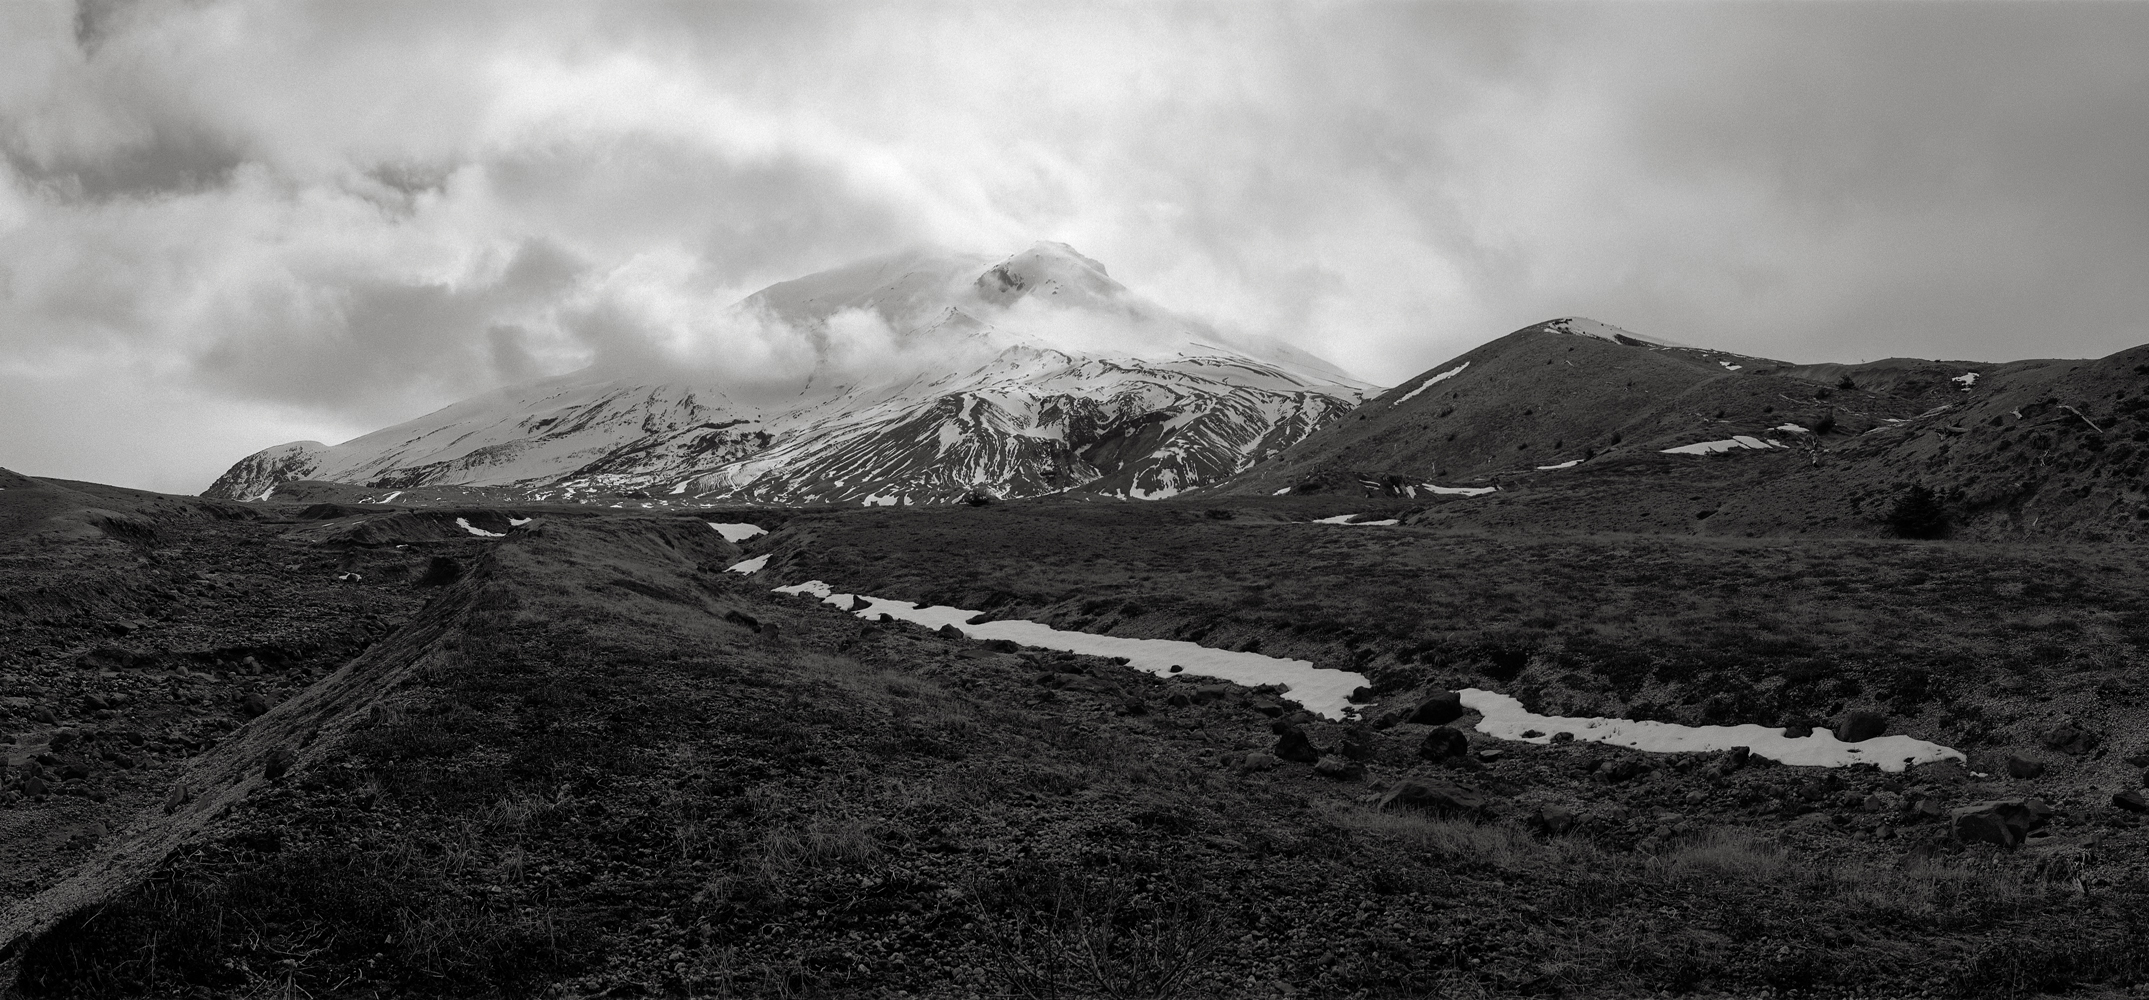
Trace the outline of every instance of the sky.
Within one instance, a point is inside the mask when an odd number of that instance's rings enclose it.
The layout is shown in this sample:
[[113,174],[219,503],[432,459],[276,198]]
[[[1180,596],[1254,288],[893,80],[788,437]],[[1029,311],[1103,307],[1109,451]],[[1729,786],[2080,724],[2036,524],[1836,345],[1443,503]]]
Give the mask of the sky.
[[2149,3],[1296,3],[989,4],[394,2],[23,2],[0,4],[0,467],[191,494],[250,451],[291,439],[341,441],[489,389],[613,358],[723,357],[746,374],[767,349],[718,317],[754,289],[877,253],[925,245],[1000,255],[1049,239],[1069,243],[1143,297],[1229,330],[1284,339],[1377,384],[1394,384],[1514,328],[1580,314],[1663,339],[1793,361],[2098,357],[2149,339]]

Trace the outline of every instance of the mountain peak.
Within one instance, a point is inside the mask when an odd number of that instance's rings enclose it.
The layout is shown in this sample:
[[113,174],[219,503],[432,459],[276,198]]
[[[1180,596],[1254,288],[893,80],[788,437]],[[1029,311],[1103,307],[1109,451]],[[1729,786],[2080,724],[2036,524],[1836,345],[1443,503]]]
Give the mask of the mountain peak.
[[1083,255],[1065,243],[1041,241],[987,269],[978,277],[975,286],[979,295],[995,305],[1007,306],[1027,294],[1055,304],[1093,307],[1116,303],[1128,290],[1109,276],[1104,265]]

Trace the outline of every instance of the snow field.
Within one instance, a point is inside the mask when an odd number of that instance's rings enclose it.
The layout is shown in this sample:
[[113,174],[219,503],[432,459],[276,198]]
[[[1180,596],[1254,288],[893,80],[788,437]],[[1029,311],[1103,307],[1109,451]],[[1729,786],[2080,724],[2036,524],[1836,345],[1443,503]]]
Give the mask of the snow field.
[[1395,401],[1394,405],[1398,405],[1409,400],[1438,383],[1459,374],[1469,366],[1470,362],[1466,361],[1455,368],[1435,375]]
[[1903,735],[1883,736],[1856,743],[1841,743],[1827,730],[1815,729],[1811,735],[1795,738],[1786,736],[1782,728],[1753,725],[1692,727],[1666,722],[1544,716],[1529,712],[1512,696],[1471,688],[1459,692],[1463,706],[1482,715],[1476,730],[1503,739],[1549,745],[1554,734],[1566,732],[1577,741],[1599,742],[1653,752],[1710,752],[1745,746],[1755,754],[1790,765],[1836,767],[1870,762],[1884,771],[1899,772],[1913,764],[1965,759],[1961,751]]
[[1581,463],[1582,459],[1577,459],[1551,465],[1535,467],[1539,471],[1553,471],[1571,468]]
[[705,522],[727,540],[734,543],[749,539],[766,533],[765,529],[751,523],[729,523]]
[[816,580],[775,589],[776,593],[811,596],[846,610],[858,599],[869,605],[853,614],[869,620],[882,614],[931,628],[952,625],[974,640],[1004,639],[1028,646],[1105,657],[1125,657],[1131,667],[1168,677],[1174,665],[1193,675],[1214,677],[1247,686],[1275,684],[1284,686],[1287,698],[1330,720],[1343,718],[1350,694],[1368,680],[1359,673],[1317,668],[1308,661],[1277,658],[1252,653],[1215,649],[1184,640],[1138,639],[1059,630],[1036,622],[1017,620],[967,624],[979,611],[940,606],[921,607],[912,602],[836,593],[824,582]]
[[1318,519],[1310,523],[1322,524],[1368,526],[1394,526],[1401,522],[1397,519],[1389,519],[1358,522],[1350,519],[1361,515],[1347,514],[1326,518]]
[[747,574],[758,572],[764,568],[771,555],[766,554],[738,562],[726,568],[728,572]]

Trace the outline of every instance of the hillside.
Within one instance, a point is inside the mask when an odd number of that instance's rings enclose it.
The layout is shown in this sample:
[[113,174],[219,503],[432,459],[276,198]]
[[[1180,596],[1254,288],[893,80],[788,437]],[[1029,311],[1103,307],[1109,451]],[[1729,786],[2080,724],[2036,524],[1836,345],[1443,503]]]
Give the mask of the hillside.
[[511,487],[522,500],[578,500],[634,492],[686,504],[722,501],[879,504],[951,502],[978,490],[1016,497],[1068,490],[1150,499],[1218,482],[1298,441],[1357,402],[1368,387],[1299,352],[1272,346],[1233,347],[1213,330],[1152,305],[1109,277],[1101,265],[1060,244],[1041,244],[997,263],[976,255],[912,252],[881,257],[766,288],[733,308],[734,314],[781,335],[819,359],[795,384],[740,386],[663,371],[594,369],[502,389],[332,447],[306,441],[277,446],[238,461],[205,495],[258,501],[286,482],[317,480],[367,487],[377,499],[419,487]]
[[[1404,382],[1221,489],[1227,495],[1333,492],[1411,496],[1443,501],[1418,516],[1430,523],[1735,534],[1879,534],[1909,486],[1936,492],[1950,530],[1968,537],[2066,536],[2139,538],[2149,534],[2149,502],[2141,476],[2149,429],[2149,346],[2087,361],[1947,362],[1892,359],[1860,365],[1799,365],[1647,341],[1588,320],[1558,320],[1517,331]],[[1489,488],[1486,494],[1454,501],[1454,489]]]

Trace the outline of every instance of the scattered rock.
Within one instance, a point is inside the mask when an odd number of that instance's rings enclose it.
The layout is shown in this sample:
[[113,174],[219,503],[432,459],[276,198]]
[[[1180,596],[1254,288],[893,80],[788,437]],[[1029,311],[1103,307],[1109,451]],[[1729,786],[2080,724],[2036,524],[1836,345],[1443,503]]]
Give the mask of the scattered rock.
[[1282,765],[1284,760],[1274,755],[1263,751],[1253,751],[1246,754],[1242,759],[1240,765],[1241,769],[1250,772],[1264,772],[1273,770]]
[[1958,808],[1951,812],[1953,834],[1959,841],[1991,843],[2004,847],[2016,847],[2033,831],[2043,826],[2053,810],[2040,799],[2018,799],[1989,800]]
[[1469,748],[1467,737],[1463,732],[1452,727],[1440,726],[1429,732],[1419,748],[1419,756],[1425,759],[1437,761],[1467,755]]
[[1751,762],[1753,756],[1750,747],[1738,746],[1721,752],[1716,761],[1715,770],[1727,775],[1743,768]]
[[23,781],[23,794],[32,797],[44,796],[48,790],[47,784],[40,775],[32,774]]
[[2038,779],[2045,773],[2046,765],[2042,762],[2009,754],[2004,763],[2004,769],[2011,778],[2026,780]]
[[1835,727],[1833,734],[1838,741],[1849,743],[1863,742],[1884,735],[1888,722],[1886,717],[1874,711],[1852,711]]
[[1421,724],[1442,725],[1460,718],[1466,713],[1460,701],[1460,695],[1452,691],[1442,691],[1434,694],[1416,708],[1408,718],[1408,722]]
[[1484,798],[1476,794],[1443,782],[1416,780],[1405,780],[1380,797],[1379,804],[1380,808],[1401,807],[1418,809],[1442,815],[1472,815],[1482,812],[1486,804]]
[[1643,773],[1647,769],[1639,762],[1632,759],[1620,759],[1603,763],[1595,771],[1598,780],[1610,784],[1622,783]]
[[1295,726],[1279,722],[1274,728],[1279,737],[1271,752],[1281,760],[1303,763],[1315,763],[1320,759],[1321,753],[1302,730]]
[[241,700],[240,709],[249,718],[255,718],[267,713],[270,707],[265,698],[258,692],[250,692]]
[[163,811],[168,814],[174,812],[179,808],[192,800],[194,796],[193,790],[185,783],[181,782],[174,785],[168,792],[163,801]]
[[1485,749],[1477,752],[1476,757],[1481,762],[1489,763],[1497,761],[1501,759],[1505,756],[1505,752],[1498,749]]
[[1365,772],[1364,766],[1357,761],[1342,756],[1328,755],[1319,758],[1314,767],[1315,773],[1321,776],[1336,780],[1356,780],[1363,777]]
[[1348,759],[1361,762],[1371,759],[1375,756],[1379,737],[1371,731],[1360,725],[1353,725],[1345,727],[1338,752]]
[[2135,813],[2149,813],[2149,799],[2139,789],[2128,789],[2113,794],[2111,801],[2112,805],[2124,811]]
[[1572,732],[1563,732],[1553,733],[1550,742],[1553,745],[1563,745],[1573,743],[1575,738]]

